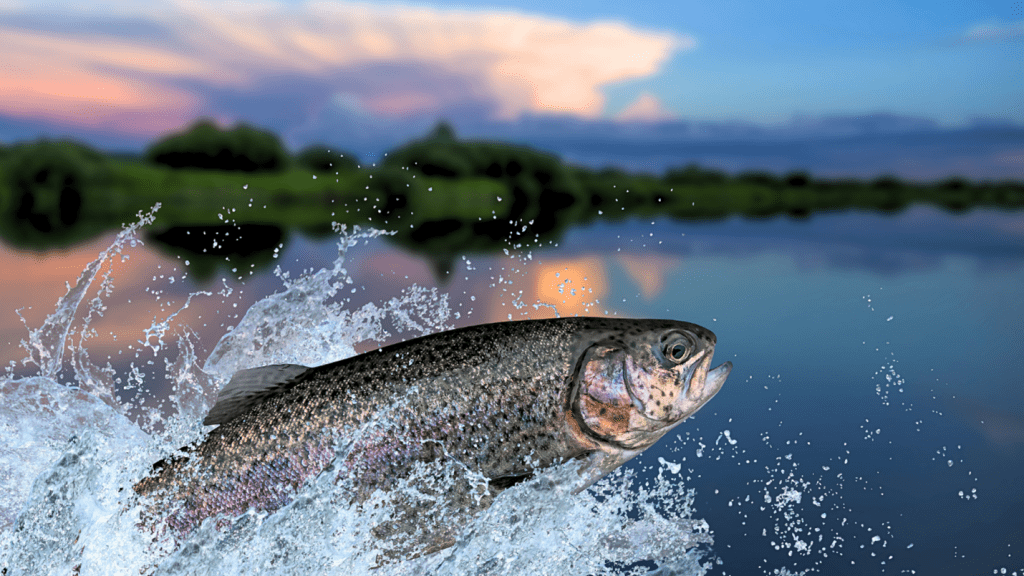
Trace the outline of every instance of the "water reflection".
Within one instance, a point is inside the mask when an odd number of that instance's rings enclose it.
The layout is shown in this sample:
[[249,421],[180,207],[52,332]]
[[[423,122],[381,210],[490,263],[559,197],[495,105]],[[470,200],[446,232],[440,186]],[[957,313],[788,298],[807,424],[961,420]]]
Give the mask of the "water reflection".
[[963,421],[979,431],[993,445],[1006,449],[1010,456],[1019,456],[1013,452],[1024,450],[1024,406],[1016,406],[1016,410],[988,405],[972,401],[965,401],[957,410]]
[[683,259],[677,255],[660,254],[634,255],[621,255],[615,260],[627,273],[640,289],[640,296],[646,301],[650,301],[659,296],[665,287],[665,276],[675,273],[682,263]]
[[[799,270],[865,271],[885,277],[939,271],[950,256],[968,256],[979,270],[1018,271],[1024,261],[1024,220],[1013,213],[980,210],[956,217],[930,207],[915,207],[895,217],[868,213],[822,213],[800,220],[784,217],[757,221],[736,217],[717,223],[691,223],[668,220],[637,220],[618,223],[599,222],[568,230],[559,248],[553,241],[515,246],[509,242],[497,255],[466,253],[424,255],[421,251],[410,251],[404,236],[351,252],[349,268],[362,280],[354,293],[345,295],[356,305],[394,295],[411,283],[442,287],[450,293],[459,324],[529,317],[626,312],[617,300],[639,298],[648,303],[659,299],[670,282],[673,296],[685,296],[686,275],[680,267],[695,256],[749,260],[782,253],[790,255]],[[146,231],[146,248],[133,252],[131,264],[118,272],[117,290],[108,310],[94,325],[93,350],[113,354],[126,342],[140,339],[130,332],[139,317],[154,318],[177,309],[191,291],[235,289],[231,306],[254,302],[252,293],[279,288],[281,282],[270,272],[279,266],[295,275],[303,268],[332,260],[336,252],[334,236],[318,240],[307,232],[287,234],[276,226],[255,224],[160,228]],[[39,326],[49,310],[40,303],[53,302],[64,292],[63,282],[71,281],[111,240],[110,234],[72,248],[39,253],[0,246],[0,269],[6,277],[0,288],[7,309],[0,318],[0,362],[5,364],[24,357],[18,344],[26,331],[15,311],[20,310],[29,326]],[[213,342],[233,318],[220,308],[219,298],[197,298],[175,320],[194,329],[204,342]],[[611,290],[614,279],[623,273],[636,291]],[[483,267],[488,274],[465,274]],[[164,283],[159,289],[150,285],[155,279]],[[689,266],[688,273],[706,274]]]
[[[1022,215],[992,211],[954,217],[929,209],[913,209],[894,217],[857,213],[815,214],[804,220],[734,218],[715,223],[684,223],[658,219],[595,223],[567,231],[561,242],[454,256],[444,272],[403,245],[380,240],[350,250],[345,267],[354,280],[338,298],[349,300],[349,308],[389,299],[412,285],[444,287],[456,326],[513,318],[579,313],[678,318],[706,325],[720,336],[715,358],[736,363],[732,383],[686,428],[684,439],[648,456],[682,464],[688,486],[698,489],[697,510],[711,522],[727,574],[762,573],[775,566],[819,567],[824,573],[841,573],[852,564],[899,573],[981,573],[1008,564],[1021,550],[1011,538],[1006,510],[1019,509],[1024,396],[1020,375],[1024,372],[1024,240]],[[294,279],[302,269],[323,267],[337,256],[336,240],[288,233],[282,250],[263,267],[239,267],[228,255],[214,277],[198,278],[186,254],[169,255],[151,245],[130,251],[131,261],[117,262],[116,287],[89,347],[94,359],[110,353],[115,364],[147,360],[114,352],[143,338],[140,328],[179,309],[188,293],[205,290],[174,322],[198,332],[207,351],[258,297],[281,289],[282,280],[266,269],[279,266]],[[52,303],[105,244],[99,240],[59,255],[3,251],[4,296],[11,305],[2,318],[5,362],[23,356],[16,344],[25,331],[11,309],[25,304],[29,326],[38,326]],[[829,556],[794,557],[769,542],[795,536],[792,532],[772,533],[791,512],[806,521],[801,526],[844,538],[845,548],[836,551],[814,544]],[[805,491],[802,507],[775,507],[786,487]],[[393,341],[411,336],[395,331]],[[636,460],[638,470],[652,462]]]
[[[255,301],[244,289],[223,289],[228,285],[219,279],[208,278],[198,282],[190,276],[191,269],[181,257],[173,257],[147,246],[139,246],[123,258],[114,258],[104,266],[104,272],[109,270],[113,279],[112,291],[104,300],[105,308],[91,320],[88,336],[90,354],[102,364],[107,360],[118,366],[137,360],[147,338],[141,330],[150,320],[167,318],[173,314],[172,329],[177,331],[186,326],[198,336],[203,345],[211,348],[228,325],[237,322],[237,308]],[[9,365],[15,363],[17,374],[26,368],[20,362],[27,355],[20,342],[27,337],[27,329],[41,326],[48,315],[53,313],[53,304],[72,287],[84,268],[109,246],[115,235],[109,234],[74,248],[41,253],[23,252],[0,246],[0,268],[5,276],[0,283],[0,297],[5,305],[0,315],[0,364]],[[182,309],[190,293],[208,288],[224,294],[193,298],[188,307]],[[69,336],[77,342],[83,335],[74,333]]]
[[277,225],[249,224],[183,227],[175,226],[146,232],[154,245],[167,253],[190,260],[190,273],[200,280],[210,280],[220,273],[227,273],[230,268],[253,269],[266,269],[273,261],[273,254],[284,238],[284,233]]
[[598,306],[608,293],[608,285],[605,259],[595,255],[583,255],[570,259],[550,259],[540,260],[526,272],[526,277],[534,279],[527,283],[527,289],[520,298],[525,303],[544,303],[535,313],[530,312],[530,317],[544,317],[580,315],[596,315],[603,307]]

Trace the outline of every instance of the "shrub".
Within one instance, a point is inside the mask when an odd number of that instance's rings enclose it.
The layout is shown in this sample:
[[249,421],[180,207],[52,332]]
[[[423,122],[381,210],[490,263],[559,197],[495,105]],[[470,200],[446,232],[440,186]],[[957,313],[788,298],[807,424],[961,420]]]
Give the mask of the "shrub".
[[810,176],[805,172],[799,171],[795,171],[787,174],[784,178],[785,184],[790,187],[805,187],[811,182]]
[[740,182],[777,188],[781,186],[782,182],[778,177],[771,173],[760,171],[752,171],[740,174],[736,179]]
[[146,152],[146,159],[175,168],[195,168],[251,172],[281,170],[287,165],[287,154],[278,137],[267,131],[243,124],[229,130],[221,130],[209,120],[204,119],[197,122],[184,132],[173,134],[153,144]]
[[871,187],[880,190],[898,190],[904,188],[905,184],[901,180],[894,176],[886,175],[877,178],[871,182]]
[[697,185],[720,184],[725,182],[727,178],[723,172],[712,170],[702,168],[695,164],[691,164],[683,168],[668,169],[662,180],[668,184],[677,185]]
[[316,172],[340,172],[356,170],[359,165],[356,156],[348,152],[334,149],[324,145],[313,145],[305,148],[296,155],[296,162],[300,166]]
[[939,187],[946,190],[960,191],[970,188],[970,183],[965,179],[961,177],[950,177],[939,183]]

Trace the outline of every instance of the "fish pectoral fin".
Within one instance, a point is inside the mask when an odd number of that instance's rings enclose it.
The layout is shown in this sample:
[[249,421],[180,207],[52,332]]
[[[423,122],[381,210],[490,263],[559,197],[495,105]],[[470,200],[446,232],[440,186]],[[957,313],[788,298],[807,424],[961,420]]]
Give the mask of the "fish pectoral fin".
[[591,486],[603,477],[637,455],[641,451],[627,450],[603,451],[598,449],[582,459],[579,470],[580,477],[573,487],[572,494],[578,494]]
[[309,369],[305,366],[289,364],[278,364],[237,371],[218,394],[217,402],[203,421],[204,426],[224,424],[258,404],[273,393],[294,380]]

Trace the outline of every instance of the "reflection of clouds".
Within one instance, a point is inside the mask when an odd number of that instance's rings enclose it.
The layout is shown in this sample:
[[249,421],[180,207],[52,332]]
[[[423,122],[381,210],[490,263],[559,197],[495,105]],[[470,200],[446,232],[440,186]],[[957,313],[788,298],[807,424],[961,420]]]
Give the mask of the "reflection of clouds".
[[[608,292],[608,282],[604,261],[595,255],[569,259],[547,260],[538,263],[529,269],[525,277],[531,280],[525,286],[522,301],[528,305],[538,303],[555,307],[542,306],[534,310],[532,306],[527,309],[529,318],[548,318],[556,316],[555,309],[560,316],[593,315],[605,307],[594,302],[601,300]],[[501,315],[494,319],[507,320],[507,307],[498,306],[494,313]]]
[[9,361],[23,358],[27,355],[19,345],[20,341],[28,336],[15,311],[20,310],[28,325],[33,328],[41,326],[47,315],[54,311],[54,303],[68,291],[65,282],[74,282],[85,266],[95,259],[100,252],[110,244],[111,237],[107,236],[79,247],[67,251],[63,254],[47,253],[18,252],[0,245],[0,269],[5,270],[5,281],[0,283],[0,302],[4,303],[0,315],[0,362],[6,365]]
[[368,254],[353,250],[354,257],[348,261],[357,263],[358,274],[370,274],[360,284],[367,284],[381,282],[402,287],[417,284],[423,286],[430,286],[434,284],[433,274],[427,262],[408,253],[395,249],[387,249],[375,245],[372,253]]
[[910,273],[918,273],[937,270],[943,266],[943,257],[939,254],[919,251],[897,250],[884,250],[853,245],[831,245],[833,246],[806,247],[802,250],[794,250],[794,259],[799,268],[805,270],[866,270],[883,275],[894,275]]
[[[380,243],[354,248],[347,254],[346,267],[351,273],[357,290],[350,294],[346,292],[347,307],[354,309],[371,302],[380,303],[398,295],[412,284],[436,289],[448,295],[452,326],[459,327],[489,322],[516,320],[548,318],[560,316],[613,314],[615,310],[606,299],[611,290],[606,258],[593,255],[565,258],[547,258],[543,251],[532,251],[531,259],[518,252],[511,255],[472,255],[456,260],[449,275],[439,279],[435,278],[429,263],[418,256],[388,243]],[[406,339],[408,334],[395,334],[386,344]],[[375,348],[378,343],[370,342],[356,348],[361,351]],[[659,262],[672,260],[664,257],[654,257]]]
[[855,241],[835,241],[778,237],[774,238],[755,238],[715,237],[696,240],[683,252],[695,257],[704,256],[724,256],[739,259],[750,259],[771,255],[787,255],[801,270],[848,271],[865,271],[884,276],[895,276],[935,271],[943,266],[946,258],[953,256],[964,256],[973,257],[979,269],[1011,270],[1021,267],[1020,257],[1008,257],[998,254],[977,254],[967,250],[957,249],[949,251],[929,246],[913,246],[912,241],[897,247],[889,243],[862,243]]
[[[993,214],[980,211],[974,211],[962,217],[964,233],[972,236],[978,228],[988,229],[998,234],[1003,234],[1019,242],[1024,241],[1024,217],[1013,219],[1009,219],[1002,215]],[[1022,165],[1024,165],[1024,151],[1022,151]]]
[[[357,290],[345,296],[348,308],[355,309],[368,303],[380,303],[398,295],[413,284],[425,287],[434,287],[448,295],[452,326],[459,327],[489,322],[516,320],[547,318],[572,315],[600,315],[611,308],[604,301],[610,290],[605,260],[597,256],[550,260],[534,254],[531,260],[523,259],[522,255],[504,256],[473,255],[456,261],[450,275],[440,279],[435,278],[428,262],[395,246],[381,243],[350,250],[345,267],[351,271]],[[383,344],[389,344],[409,338],[409,334],[396,333]],[[356,347],[359,352],[377,348],[378,342],[365,342]]]
[[[183,306],[189,292],[199,290],[174,271],[178,261],[144,247],[126,250],[127,262],[116,255],[102,267],[78,309],[73,326],[76,332],[81,329],[81,319],[87,315],[91,299],[97,294],[104,273],[112,266],[113,293],[103,297],[103,313],[93,317],[90,327],[94,332],[87,341],[86,348],[94,362],[105,363],[108,358],[114,363],[135,356],[129,345],[137,350],[147,328],[155,321],[162,321]],[[67,283],[74,285],[85,267],[110,245],[113,236],[103,236],[89,243],[60,252],[40,254],[14,251],[0,246],[0,270],[19,271],[6,282],[0,283],[0,364],[23,360],[28,354],[19,344],[29,333],[14,312],[20,308],[29,329],[37,329],[55,309],[55,304],[67,291]],[[198,296],[173,319],[165,343],[172,342],[182,326],[188,325],[200,338],[204,346],[212,349],[228,323],[233,324],[219,296]],[[173,284],[168,281],[170,276],[177,277]],[[76,345],[80,336],[76,333],[73,337]]]
[[1020,213],[978,207],[965,214],[953,214],[930,205],[914,205],[897,214],[870,212],[823,212],[799,219],[783,215],[766,218],[748,218],[736,216],[718,222],[688,222],[662,218],[654,228],[636,221],[632,227],[598,223],[571,232],[570,242],[613,253],[627,243],[644,239],[651,230],[658,243],[645,246],[647,254],[673,255],[677,257],[724,256],[746,259],[771,254],[786,254],[805,269],[831,269],[866,270],[886,276],[934,270],[950,257],[967,257],[980,269],[1010,270],[1020,267],[1024,253],[1024,218]]
[[650,301],[660,295],[664,287],[666,274],[671,272],[680,265],[680,257],[672,255],[666,255],[650,254],[641,256],[632,256],[622,255],[618,256],[618,262],[632,279],[639,286],[643,300]]

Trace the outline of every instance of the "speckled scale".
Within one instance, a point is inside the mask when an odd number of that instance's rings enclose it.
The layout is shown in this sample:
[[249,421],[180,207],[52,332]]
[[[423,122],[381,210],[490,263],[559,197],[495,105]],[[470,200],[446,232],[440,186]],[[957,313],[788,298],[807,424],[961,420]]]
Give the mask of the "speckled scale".
[[589,348],[599,342],[628,350],[639,346],[645,334],[681,327],[699,334],[713,350],[714,335],[697,325],[665,320],[634,320],[579,317],[479,325],[423,337],[315,368],[260,395],[258,402],[216,428],[184,457],[156,464],[153,474],[136,484],[138,494],[156,496],[148,513],[152,521],[163,519],[176,533],[187,534],[208,516],[241,514],[250,508],[272,511],[282,507],[305,482],[323,471],[338,456],[334,471],[352,482],[354,501],[361,501],[376,488],[386,488],[408,473],[414,464],[449,457],[492,480],[492,494],[530,474],[536,467],[593,453],[599,442],[582,439],[573,420],[571,396],[579,364]]

